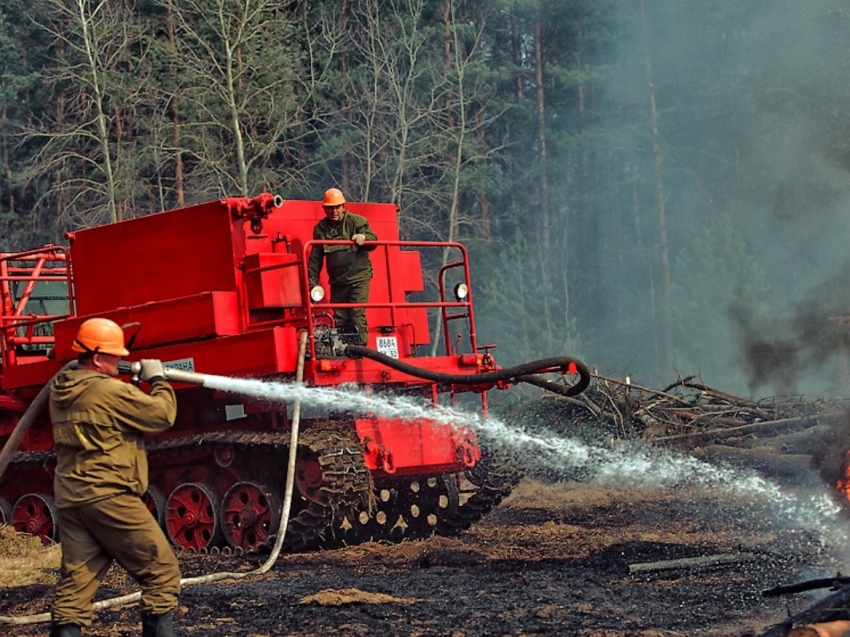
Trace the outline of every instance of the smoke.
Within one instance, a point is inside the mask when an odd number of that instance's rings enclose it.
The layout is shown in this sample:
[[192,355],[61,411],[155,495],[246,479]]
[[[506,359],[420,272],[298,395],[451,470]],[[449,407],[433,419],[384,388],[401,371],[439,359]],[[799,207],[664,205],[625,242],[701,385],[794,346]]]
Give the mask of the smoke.
[[[755,392],[840,392],[837,356],[845,341],[842,317],[850,315],[850,267],[847,248],[850,223],[850,118],[845,115],[849,94],[850,4],[833,0],[717,3],[644,0],[645,20],[641,19],[635,3],[620,3],[623,31],[617,72],[610,74],[605,94],[613,108],[627,110],[648,139],[648,85],[645,61],[650,58],[657,106],[669,240],[678,330],[675,345],[680,373],[700,372],[708,383]],[[616,315],[598,322],[614,345],[597,364],[614,370],[633,365],[635,347]],[[658,184],[651,169],[652,145],[637,148],[646,155],[638,194],[645,245],[650,246],[657,233],[653,187]],[[606,282],[610,294],[630,298],[639,266],[626,260],[629,269],[617,268]],[[734,247],[720,230],[729,224],[736,243]],[[634,324],[655,319],[633,311]],[[662,378],[675,370],[660,369]]]
[[737,336],[744,363],[749,374],[751,392],[766,387],[786,394],[797,392],[803,378],[819,375],[825,371],[834,376],[826,380],[828,386],[838,386],[840,371],[835,368],[845,354],[850,333],[850,264],[845,263],[839,272],[813,288],[805,299],[791,308],[788,314],[771,321],[754,322],[747,312],[747,307],[733,307],[729,314],[737,329]]

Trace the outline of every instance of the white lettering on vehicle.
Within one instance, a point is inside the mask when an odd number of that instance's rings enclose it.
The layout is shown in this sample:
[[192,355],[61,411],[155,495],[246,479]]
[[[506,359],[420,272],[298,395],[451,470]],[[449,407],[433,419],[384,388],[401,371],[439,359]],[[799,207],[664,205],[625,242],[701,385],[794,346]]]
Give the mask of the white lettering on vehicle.
[[170,361],[163,361],[163,365],[164,367],[182,371],[195,372],[194,362],[194,358],[186,358]]

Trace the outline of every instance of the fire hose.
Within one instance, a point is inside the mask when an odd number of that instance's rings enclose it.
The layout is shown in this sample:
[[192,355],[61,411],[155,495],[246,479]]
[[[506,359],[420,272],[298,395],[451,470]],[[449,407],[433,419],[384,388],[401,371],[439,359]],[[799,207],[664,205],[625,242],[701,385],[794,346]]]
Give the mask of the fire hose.
[[[216,572],[201,576],[181,579],[181,587],[210,583],[225,579],[237,579],[265,574],[274,566],[281,552],[290,514],[294,483],[301,412],[301,400],[295,400],[291,425],[290,448],[287,467],[286,485],[278,532],[270,555],[259,568],[246,572]],[[7,456],[10,459],[23,435],[42,410],[47,400],[50,384],[48,383],[24,415],[4,448],[0,458]],[[167,379],[171,381],[189,383],[203,386],[207,381],[206,375],[166,367],[164,371]],[[96,602],[92,605],[95,611],[136,602],[141,598],[141,591]],[[0,623],[23,625],[50,621],[52,615],[48,612],[35,615],[17,617],[7,616],[0,616]],[[296,382],[303,382],[304,364],[306,355],[307,331],[301,333],[296,373]],[[119,370],[123,373],[138,373],[138,363],[122,364]],[[16,436],[17,430],[25,422],[25,431]],[[7,450],[15,437],[15,446],[7,454]],[[5,469],[5,465],[0,465],[0,479]],[[76,365],[70,362],[63,370]],[[36,412],[27,419],[27,415],[32,411]]]
[[[591,373],[583,362],[573,358],[564,356],[547,358],[529,362],[518,366],[475,374],[454,374],[435,371],[414,366],[366,347],[355,345],[346,345],[346,353],[371,359],[409,375],[440,383],[473,385],[482,384],[512,383],[525,382],[568,397],[580,394],[588,387],[591,379]],[[538,374],[552,372],[578,374],[579,380],[574,385],[564,385],[542,378]]]

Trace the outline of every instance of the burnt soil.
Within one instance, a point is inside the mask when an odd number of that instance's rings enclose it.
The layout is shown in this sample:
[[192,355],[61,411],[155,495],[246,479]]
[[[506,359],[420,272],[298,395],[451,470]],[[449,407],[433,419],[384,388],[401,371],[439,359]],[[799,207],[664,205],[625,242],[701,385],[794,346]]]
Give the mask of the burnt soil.
[[[834,575],[841,568],[812,534],[782,525],[762,504],[732,500],[698,490],[635,492],[576,483],[548,483],[527,479],[498,507],[472,529],[454,538],[435,538],[392,545],[371,543],[330,551],[282,555],[268,575],[185,588],[178,615],[178,634],[211,636],[332,635],[478,636],[483,635],[565,635],[588,637],[752,636],[809,606],[829,591],[766,598],[761,591],[775,586]],[[50,584],[0,589],[0,615],[23,615],[48,611],[52,593]],[[264,556],[180,555],[184,577],[219,570],[250,570],[262,563]],[[140,634],[138,608],[130,606],[100,612],[86,635],[117,636]],[[636,564],[723,554],[726,564],[637,572]],[[101,599],[133,591],[132,582],[115,566],[97,596]],[[0,627],[2,635],[47,635],[46,624]]]

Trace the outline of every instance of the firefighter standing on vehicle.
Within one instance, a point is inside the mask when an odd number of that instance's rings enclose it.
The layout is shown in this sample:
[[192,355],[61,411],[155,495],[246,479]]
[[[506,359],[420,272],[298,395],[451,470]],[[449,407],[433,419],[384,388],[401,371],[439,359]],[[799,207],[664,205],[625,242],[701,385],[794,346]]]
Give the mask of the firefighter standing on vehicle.
[[[325,245],[314,245],[309,260],[309,283],[311,291],[317,285],[323,262],[325,261],[331,292],[330,303],[368,303],[369,287],[373,272],[368,252],[374,250],[376,246],[365,246],[363,242],[378,240],[365,217],[347,211],[345,207],[346,200],[339,189],[331,188],[324,194],[323,207],[326,217],[316,224],[313,235],[313,240],[353,240],[355,244]],[[334,313],[337,328],[348,327],[357,331],[359,345],[368,345],[368,334],[365,308],[335,308]]]
[[78,368],[61,371],[50,385],[50,409],[57,461],[53,487],[62,547],[61,569],[52,610],[51,637],[75,637],[81,635],[80,627],[92,625],[94,595],[113,560],[125,568],[141,586],[142,637],[173,637],[173,614],[178,602],[181,576],[178,561],[159,525],[141,498],[148,486],[148,467],[143,435],[162,432],[172,426],[176,417],[176,397],[159,360],[141,359],[141,379],[150,383],[150,394],[117,378],[119,360],[128,354],[122,328],[111,320],[96,317],[81,324],[72,348],[78,353]]

